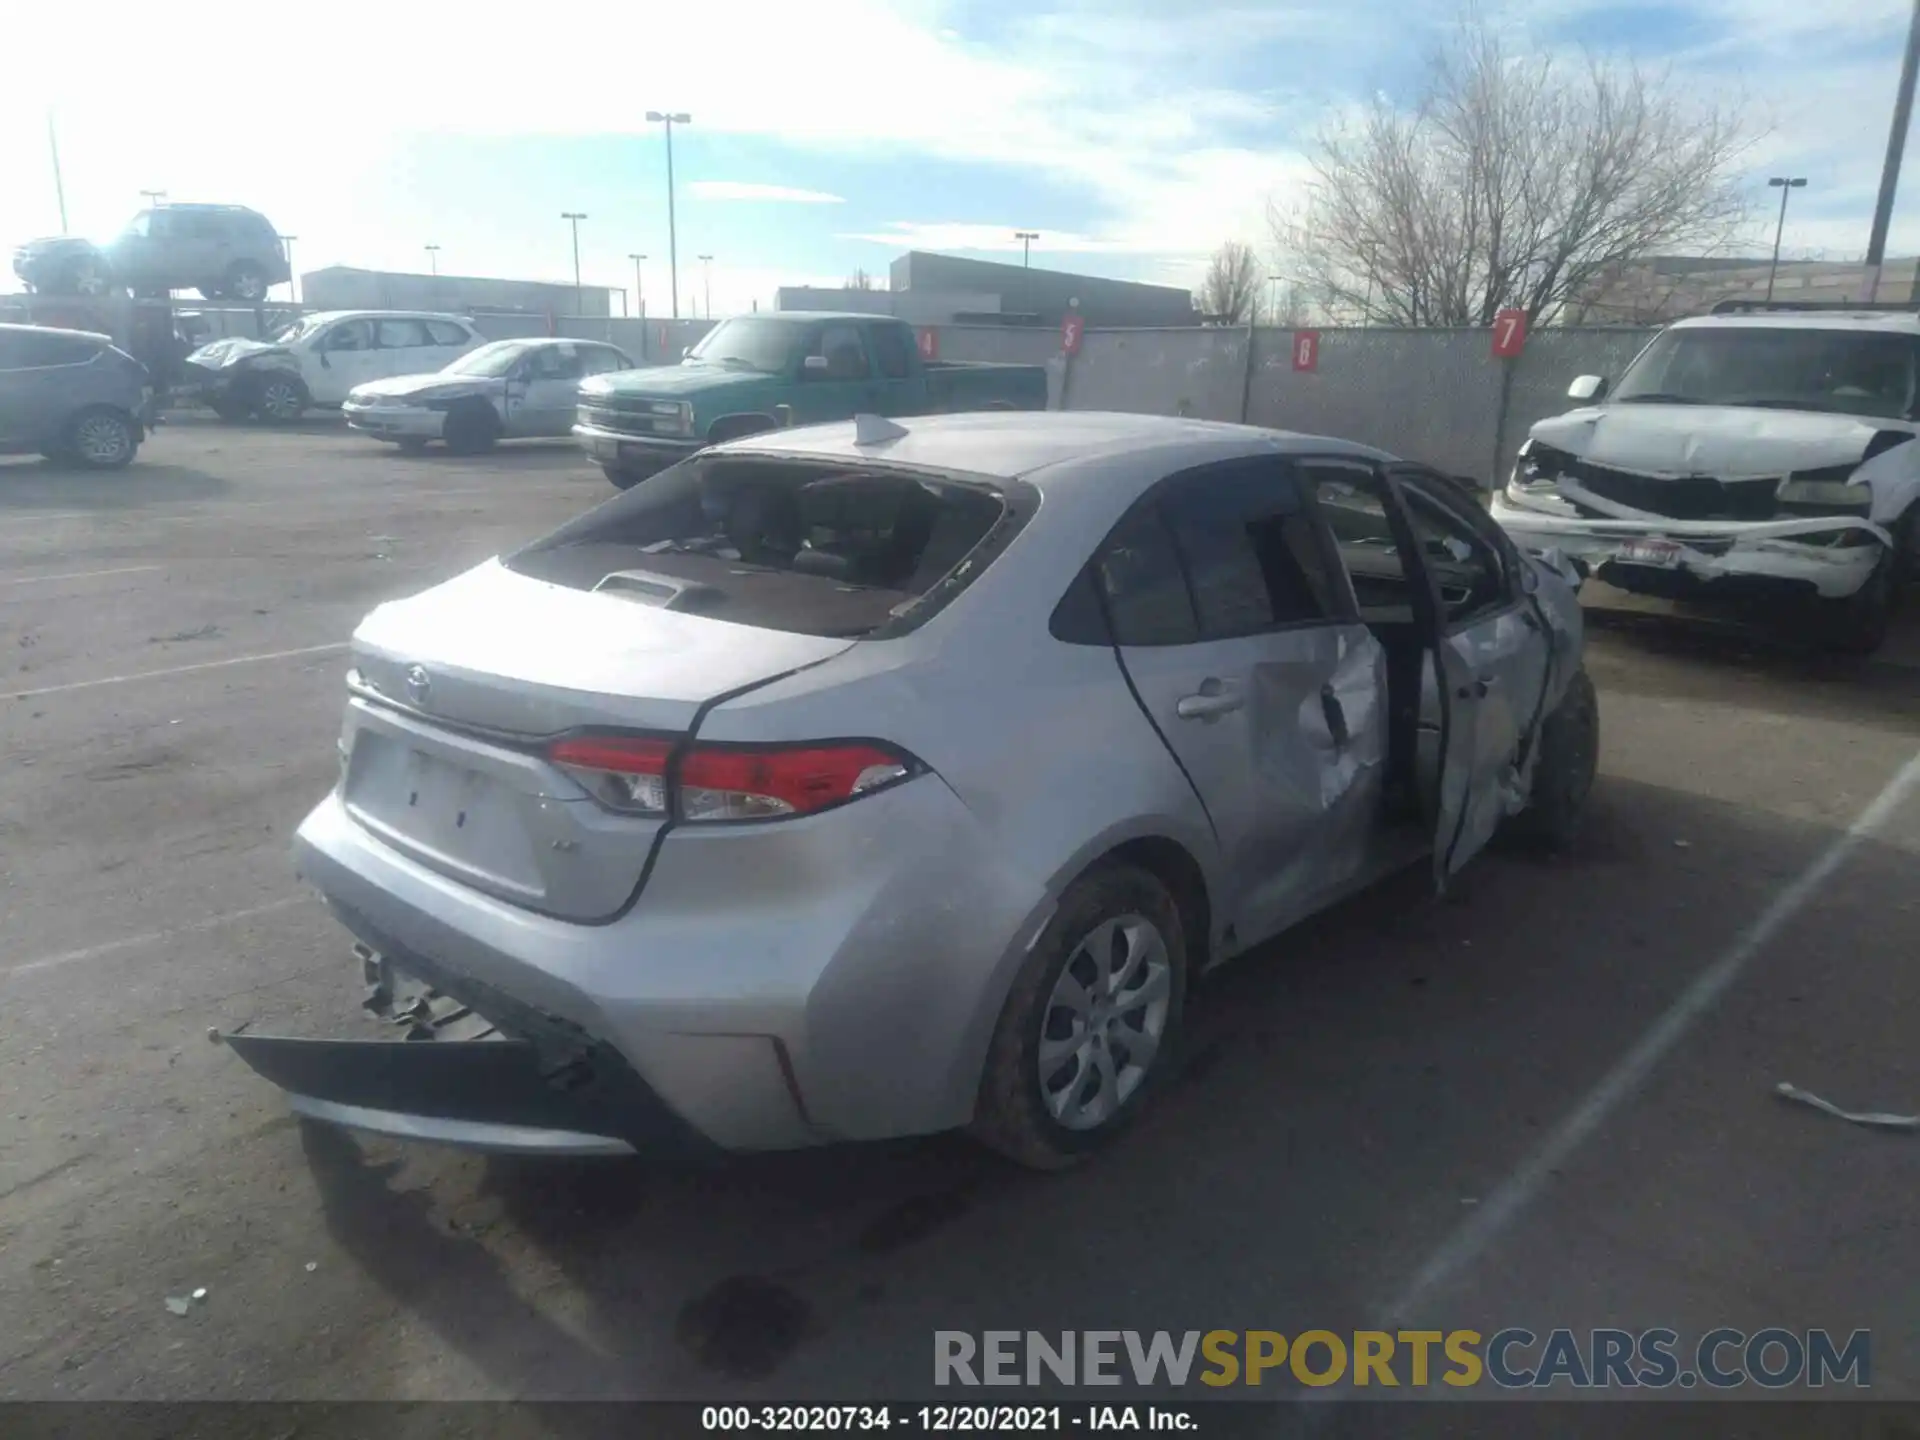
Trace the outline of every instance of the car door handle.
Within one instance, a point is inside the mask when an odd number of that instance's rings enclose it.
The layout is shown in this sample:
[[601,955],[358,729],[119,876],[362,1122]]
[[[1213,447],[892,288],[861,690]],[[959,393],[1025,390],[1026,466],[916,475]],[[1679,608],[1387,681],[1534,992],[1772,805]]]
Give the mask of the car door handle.
[[1324,717],[1337,750],[1344,750],[1349,743],[1351,737],[1344,710],[1331,683],[1322,686],[1320,697]]
[[1243,695],[1220,691],[1204,692],[1181,697],[1176,703],[1176,713],[1183,719],[1210,720],[1244,707],[1245,700]]

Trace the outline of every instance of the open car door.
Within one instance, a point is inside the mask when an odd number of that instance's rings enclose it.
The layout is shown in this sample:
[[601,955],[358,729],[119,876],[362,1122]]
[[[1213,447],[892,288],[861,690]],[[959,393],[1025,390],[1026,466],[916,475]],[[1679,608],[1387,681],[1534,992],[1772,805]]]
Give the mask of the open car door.
[[1549,681],[1550,650],[1519,559],[1454,483],[1420,466],[1392,466],[1388,478],[1415,552],[1409,559],[1421,571],[1437,634],[1433,650],[1440,715],[1440,747],[1434,839],[1435,879],[1440,887],[1486,846],[1502,821],[1524,804]]

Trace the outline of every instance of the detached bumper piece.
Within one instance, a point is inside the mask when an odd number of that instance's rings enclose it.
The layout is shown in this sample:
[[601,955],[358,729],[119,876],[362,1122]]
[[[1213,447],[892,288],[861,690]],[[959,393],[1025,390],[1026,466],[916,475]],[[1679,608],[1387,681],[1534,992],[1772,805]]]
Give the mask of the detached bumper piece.
[[285,1091],[295,1114],[350,1129],[495,1153],[552,1156],[618,1156],[665,1151],[697,1152],[711,1149],[612,1048],[581,1036],[563,1048],[506,1035],[461,1000],[411,980],[376,953],[356,947],[370,980],[367,1008],[389,1019],[407,1035],[401,1040],[316,1040],[245,1033],[222,1037],[227,1045],[257,1073]]

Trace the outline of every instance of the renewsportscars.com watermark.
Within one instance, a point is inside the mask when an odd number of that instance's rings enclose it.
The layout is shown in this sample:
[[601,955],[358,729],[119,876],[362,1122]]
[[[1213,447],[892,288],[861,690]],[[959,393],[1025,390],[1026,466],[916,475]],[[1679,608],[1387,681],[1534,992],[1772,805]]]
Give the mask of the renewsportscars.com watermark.
[[1495,1386],[1504,1389],[1689,1389],[1870,1387],[1871,1332],[1856,1329],[1839,1342],[1827,1329],[1713,1329],[1687,1344],[1672,1328],[1553,1330],[1543,1336],[1516,1326],[1485,1335],[1475,1330],[1303,1331],[1290,1336],[1277,1331],[935,1331],[935,1385],[1204,1386],[1219,1388],[1296,1385],[1317,1388],[1346,1383],[1359,1387]]

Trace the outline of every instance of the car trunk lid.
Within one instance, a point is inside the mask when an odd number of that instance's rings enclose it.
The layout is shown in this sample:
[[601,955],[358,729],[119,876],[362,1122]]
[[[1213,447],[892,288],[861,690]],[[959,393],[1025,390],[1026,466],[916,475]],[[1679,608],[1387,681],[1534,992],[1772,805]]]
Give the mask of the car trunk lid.
[[343,802],[359,824],[415,860],[489,894],[562,918],[593,921],[619,913],[634,893],[665,817],[606,809],[545,755],[553,736],[595,730],[638,731],[674,740],[689,733],[706,703],[824,660],[847,649],[851,640],[779,632],[678,613],[642,593],[576,590],[522,575],[491,561],[432,591],[375,609],[354,635],[354,693],[343,738]]

